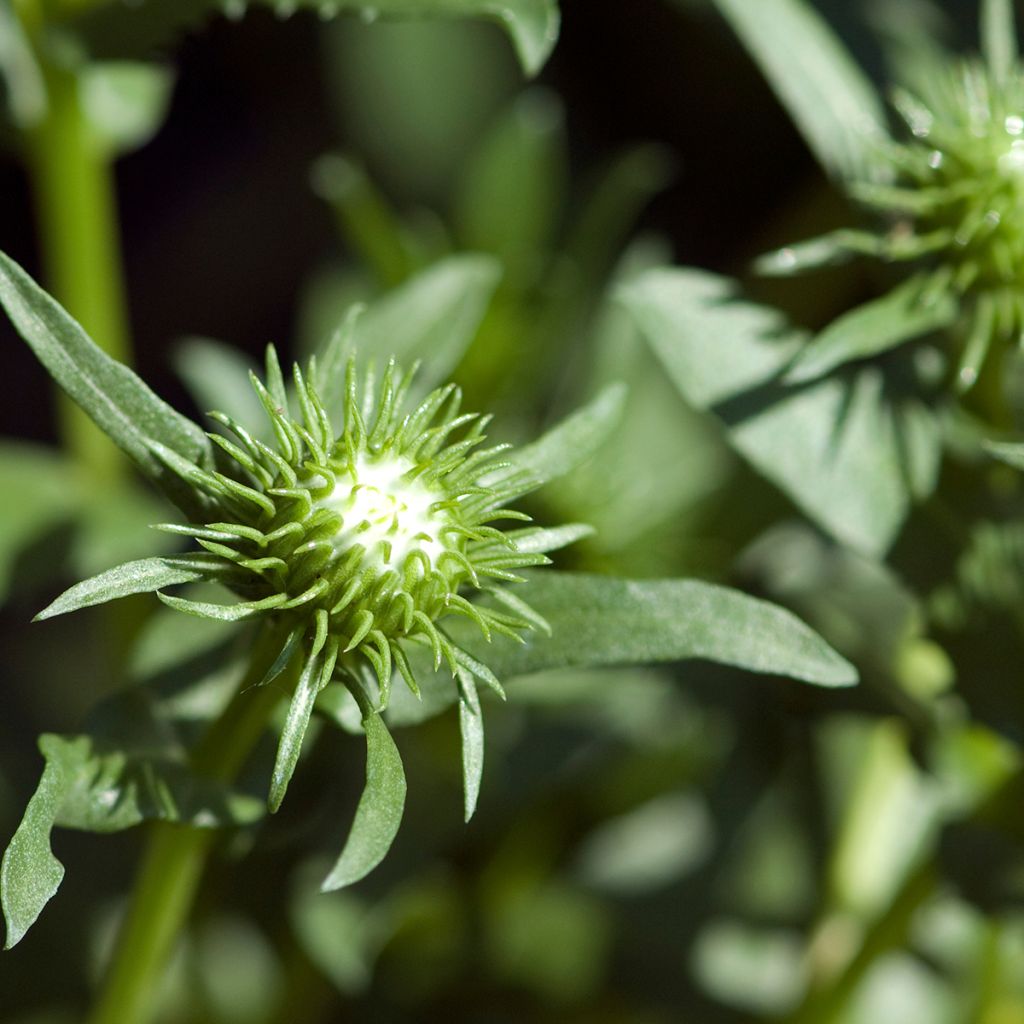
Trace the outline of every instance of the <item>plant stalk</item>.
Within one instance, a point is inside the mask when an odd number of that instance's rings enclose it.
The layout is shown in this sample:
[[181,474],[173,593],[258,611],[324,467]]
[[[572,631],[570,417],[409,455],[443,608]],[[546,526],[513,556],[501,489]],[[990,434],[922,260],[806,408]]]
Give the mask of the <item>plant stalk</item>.
[[[74,70],[56,65],[40,52],[47,94],[47,112],[39,123],[25,132],[25,152],[32,185],[45,275],[50,289],[105,352],[129,365],[131,356],[113,171],[113,153],[91,128],[82,107],[79,76]],[[62,443],[92,479],[107,482],[120,477],[125,464],[115,445],[62,393],[58,395],[58,425]],[[43,28],[26,17],[26,26],[39,51]]]
[[[217,838],[217,831],[168,822],[154,822],[150,827],[150,834],[132,896],[97,1002],[88,1018],[88,1024],[146,1024],[157,1003],[163,971],[192,906],[210,850]],[[239,690],[193,749],[191,761],[194,772],[227,784],[234,780],[265,727],[269,716],[282,693],[278,685],[255,688],[284,644],[285,633],[278,627],[266,627],[261,634]]]

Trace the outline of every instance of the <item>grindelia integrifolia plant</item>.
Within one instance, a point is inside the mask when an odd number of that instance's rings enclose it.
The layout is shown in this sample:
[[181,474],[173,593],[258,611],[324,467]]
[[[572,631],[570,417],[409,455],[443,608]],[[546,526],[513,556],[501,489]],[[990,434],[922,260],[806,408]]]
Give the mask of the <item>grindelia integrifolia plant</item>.
[[[484,756],[480,683],[502,695],[504,680],[557,667],[702,658],[824,685],[850,685],[854,669],[789,612],[725,588],[687,580],[630,581],[541,569],[549,554],[589,532],[583,525],[533,526],[517,504],[526,494],[592,455],[617,422],[622,390],[613,386],[534,442],[517,449],[485,442],[486,417],[461,412],[458,388],[433,380],[430,352],[390,339],[413,363],[408,370],[360,336],[364,320],[351,313],[324,347],[286,383],[274,348],[268,350],[264,380],[251,376],[265,425],[214,412],[209,434],[162,402],[129,369],[98,350],[78,325],[10,259],[0,256],[0,303],[51,375],[179,509],[182,520],[158,527],[189,540],[186,552],[130,562],[70,588],[39,615],[42,619],[131,594],[152,593],[184,614],[258,627],[234,694],[213,702],[203,734],[189,746],[155,693],[127,692],[110,725],[73,737],[43,736],[40,746],[48,761],[42,780],[4,857],[1,890],[10,946],[20,939],[56,890],[63,870],[48,848],[53,825],[110,831],[159,818],[94,1020],[143,1020],[155,978],[188,912],[213,827],[249,827],[265,807],[277,811],[298,763],[313,714],[361,722],[367,746],[366,783],[347,842],[324,882],[325,890],[356,882],[381,861],[395,837],[406,797],[402,762],[387,725],[394,677],[435,711],[457,701],[462,732],[466,817],[475,808]],[[260,777],[261,801],[237,782],[255,744],[270,729],[280,729],[273,767]],[[156,745],[145,734],[154,718],[164,729]],[[275,725],[276,705],[288,708]]]

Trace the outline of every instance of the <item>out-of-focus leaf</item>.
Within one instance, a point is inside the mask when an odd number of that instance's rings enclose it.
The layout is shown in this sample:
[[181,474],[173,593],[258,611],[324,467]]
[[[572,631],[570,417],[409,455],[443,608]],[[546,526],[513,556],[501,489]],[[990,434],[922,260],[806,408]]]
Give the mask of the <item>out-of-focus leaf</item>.
[[1015,23],[1014,6],[1011,0],[981,0],[981,33],[982,51],[989,67],[997,81],[1004,80],[1013,72],[1018,56],[1018,43]]
[[56,826],[99,832],[118,831],[152,819],[189,823],[196,828],[249,823],[258,820],[265,809],[261,800],[229,793],[221,784],[193,775],[183,759],[105,746],[89,736],[64,737],[45,733],[40,739],[40,748],[47,761],[40,783],[4,856],[0,876],[0,895],[7,924],[7,948],[20,940],[58,888],[65,872],[50,850],[50,831]]
[[380,715],[367,707],[364,711],[363,723],[367,743],[366,784],[358,805],[350,834],[336,864],[323,882],[322,888],[325,892],[341,888],[360,880],[377,866],[387,853],[396,835],[403,815],[406,790],[405,776],[400,755]]
[[463,254],[441,260],[373,303],[356,322],[345,338],[330,345],[332,365],[342,364],[353,349],[364,359],[372,357],[379,363],[394,355],[407,369],[415,360],[422,360],[422,369],[416,380],[417,391],[423,392],[447,380],[475,336],[500,276],[500,267],[492,257],[476,254]]
[[587,836],[580,848],[576,866],[579,877],[590,886],[615,894],[630,895],[652,892],[678,880],[703,862],[712,850],[713,828],[709,814],[702,801],[696,795],[672,793],[656,797],[622,815],[604,822]]
[[202,337],[188,337],[173,351],[175,368],[202,412],[218,411],[225,413],[257,436],[262,436],[267,421],[266,414],[250,381],[249,374],[254,368],[249,359],[238,350],[222,342]]
[[719,918],[708,923],[697,938],[693,954],[693,969],[703,989],[716,1000],[748,1014],[779,1016],[793,1009],[804,989],[807,971],[803,945],[797,933],[780,929],[754,928],[738,920]]
[[851,686],[857,681],[857,671],[806,625],[784,609],[724,587],[692,580],[656,580],[634,581],[584,574],[539,571],[531,574],[528,583],[517,588],[522,597],[552,625],[550,638],[531,634],[522,646],[499,639],[488,645],[456,625],[448,626],[458,641],[502,678],[562,667],[653,663],[698,657],[763,673],[778,674],[825,686]]
[[802,133],[812,151],[827,171],[851,179],[871,178],[880,163],[880,144],[886,137],[884,109],[877,92],[821,16],[804,0],[713,0],[717,8],[730,23]]
[[127,367],[113,359],[94,344],[79,325],[9,257],[0,252],[0,300],[15,326],[53,378],[105,433],[134,460],[142,472],[187,513],[198,511],[197,496],[152,452],[149,442],[157,441],[189,461],[205,466],[213,465],[210,441],[198,426],[163,402]]
[[0,493],[10,497],[0,502],[0,601],[5,597],[11,584],[18,557],[33,541],[41,539],[51,530],[73,517],[75,509],[75,492],[72,486],[73,474],[70,467],[58,453],[39,446],[5,441],[0,447]]
[[6,92],[6,103],[12,122],[23,129],[35,124],[44,116],[47,105],[46,89],[41,71],[19,20],[14,13],[11,0],[0,0],[0,79]]
[[98,62],[87,64],[80,74],[79,87],[82,107],[96,140],[115,154],[125,153],[140,147],[150,140],[159,129],[167,113],[174,82],[173,71],[168,67],[151,63],[122,61],[118,62]]
[[511,452],[508,467],[487,475],[481,482],[486,486],[494,485],[516,474],[524,473],[538,486],[567,473],[594,455],[616,427],[620,419],[626,395],[623,385],[614,384],[608,387],[587,405],[571,414],[535,441]]
[[[100,55],[121,56],[127,38],[134,53],[143,52],[166,44],[183,30],[218,12],[240,18],[250,6],[270,7],[283,17],[301,9],[315,10],[325,19],[345,13],[355,13],[371,19],[382,17],[473,17],[495,21],[508,32],[526,72],[535,74],[547,59],[557,39],[559,26],[559,13],[555,0],[145,0],[138,11],[107,5],[77,21],[76,29]],[[117,31],[119,18],[122,32]]]
[[785,376],[785,382],[793,384],[809,382],[846,363],[880,354],[908,341],[952,324],[958,315],[958,304],[950,292],[926,301],[922,294],[922,281],[917,278],[912,278],[878,298],[858,307],[839,317],[817,335],[799,354]]
[[847,262],[859,253],[882,255],[884,243],[877,236],[868,232],[846,229],[839,229],[825,235],[788,245],[759,257],[755,262],[754,269],[761,274],[785,276]]
[[545,90],[535,89],[518,96],[508,113],[495,124],[468,165],[460,194],[456,198],[455,218],[463,248],[495,254],[501,261],[510,284],[520,286],[540,270],[557,226],[567,175],[564,129],[564,115],[560,101]]
[[407,277],[414,267],[414,257],[405,228],[395,211],[378,189],[363,166],[355,160],[342,154],[330,153],[318,159],[314,165],[311,176],[314,189],[331,207],[344,240],[352,246],[380,284],[386,287],[397,286]]
[[941,451],[938,420],[918,394],[920,387],[909,364],[863,365],[808,385],[786,385],[781,379],[785,369],[806,344],[807,334],[791,327],[778,312],[739,300],[734,283],[697,270],[651,270],[623,290],[623,300],[684,398],[695,407],[712,411],[724,422],[734,447],[840,541],[876,556],[887,550],[904,520],[912,499],[925,496],[934,488]]

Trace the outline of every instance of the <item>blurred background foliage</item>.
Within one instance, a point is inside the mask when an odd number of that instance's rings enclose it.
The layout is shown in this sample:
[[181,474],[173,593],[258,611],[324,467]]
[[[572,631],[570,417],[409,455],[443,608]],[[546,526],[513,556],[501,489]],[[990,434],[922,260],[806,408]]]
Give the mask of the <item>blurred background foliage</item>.
[[[495,26],[469,21],[391,23],[253,11],[240,21],[217,16],[159,52],[161,72],[97,84],[99,117],[125,130],[116,178],[136,365],[155,390],[189,412],[205,410],[221,365],[255,358],[269,340],[296,355],[314,348],[351,302],[384,294],[457,252],[489,253],[501,262],[475,342],[455,372],[471,407],[494,411],[502,439],[526,437],[614,379],[631,386],[626,418],[602,454],[534,503],[537,519],[590,521],[597,534],[559,559],[566,567],[643,576],[693,575],[731,582],[790,606],[860,667],[859,690],[823,693],[696,662],[661,669],[557,673],[510,682],[508,705],[490,705],[488,765],[476,819],[462,825],[455,717],[445,714],[397,735],[411,783],[405,827],[385,865],[355,889],[320,896],[316,885],[358,798],[363,752],[346,734],[324,727],[288,806],[254,835],[239,835],[206,879],[194,924],[167,980],[162,1020],[262,1024],[348,1019],[627,1022],[786,1020],[799,1024],[1024,1023],[1020,739],[1021,575],[1020,488],[1011,471],[952,460],[931,500],[910,515],[886,564],[838,546],[733,454],[711,418],[686,406],[614,296],[638,271],[676,261],[732,275],[805,326],[818,327],[859,298],[864,280],[835,269],[807,284],[757,280],[748,271],[758,253],[841,224],[848,212],[725,23],[700,0],[563,0],[561,39],[539,79],[526,82],[507,39]],[[126,680],[152,678],[183,637],[149,599],[133,599],[127,616],[100,609],[30,627],[27,620],[68,582],[152,550],[159,509],[140,487],[87,480],[53,449],[55,409],[42,371],[5,322],[0,325],[0,430],[0,650],[0,833],[10,835],[39,774],[38,731],[76,731],[89,707]],[[134,867],[139,836],[59,833],[55,851],[71,867],[61,895],[25,942],[0,960],[0,1018],[13,1024],[78,1020]],[[0,247],[34,270],[42,264],[27,177],[9,129],[0,170]],[[871,74],[881,75],[881,46],[869,26],[880,5],[825,0],[817,5]],[[941,12],[963,39],[974,40],[975,3],[946,1]],[[222,639],[189,622],[187,642],[201,652]],[[931,5],[904,3],[906,18],[930,18]],[[327,798],[316,778],[351,779]]]

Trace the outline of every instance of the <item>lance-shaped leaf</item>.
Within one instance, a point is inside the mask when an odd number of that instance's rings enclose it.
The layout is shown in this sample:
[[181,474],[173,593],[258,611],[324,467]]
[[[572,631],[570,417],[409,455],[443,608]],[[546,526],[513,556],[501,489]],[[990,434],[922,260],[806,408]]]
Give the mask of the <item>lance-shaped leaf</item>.
[[740,300],[735,283],[703,272],[683,268],[647,271],[622,291],[622,299],[683,398],[694,407],[712,411],[724,423],[730,443],[756,468],[837,539],[875,557],[888,550],[914,499],[926,496],[934,488],[941,451],[938,421],[915,374],[914,361],[897,352],[882,367],[869,362],[809,384],[793,385],[782,381],[786,369],[807,344],[808,333],[791,327],[778,312]]
[[264,804],[256,798],[234,794],[219,783],[192,774],[184,760],[167,750],[127,750],[87,735],[67,737],[45,733],[38,742],[46,761],[44,773],[0,865],[0,896],[7,925],[6,947],[11,947],[22,938],[61,883],[65,871],[50,849],[50,833],[55,826],[98,832],[115,832],[152,819],[180,822],[203,828],[255,822],[264,812]]
[[404,769],[398,750],[380,715],[374,709],[357,683],[352,687],[363,712],[363,725],[367,741],[366,784],[358,805],[351,830],[338,860],[322,885],[323,891],[335,890],[360,880],[376,867],[388,852],[398,830],[403,815],[406,789]]
[[458,627],[458,642],[483,661],[502,679],[560,667],[641,664],[700,658],[763,673],[781,675],[822,686],[837,687],[853,685],[857,680],[856,670],[809,627],[787,610],[730,588],[699,581],[679,579],[635,581],[590,574],[536,572],[519,591],[525,600],[552,625],[550,637],[532,633],[522,646],[496,639],[490,646]]
[[354,341],[361,357],[374,356],[380,365],[392,357],[407,367],[417,360],[424,360],[414,384],[414,393],[423,394],[447,380],[475,336],[500,278],[500,264],[492,257],[479,254],[458,254],[439,261],[373,303],[355,325]]
[[464,815],[467,822],[473,817],[478,799],[484,763],[484,731],[482,711],[473,675],[461,669],[458,673],[459,693],[459,714],[461,741],[464,796]]
[[746,47],[825,170],[853,180],[872,176],[873,169],[878,167],[882,141],[886,138],[884,107],[873,86],[820,15],[804,0],[713,0]]
[[817,335],[799,354],[785,376],[786,383],[802,383],[814,380],[843,364],[882,353],[930,332],[949,326],[957,317],[959,306],[953,295],[947,291],[936,295],[933,290],[926,292],[920,278],[914,277],[879,297],[839,317]]
[[191,462],[206,466],[212,465],[211,444],[201,428],[163,402],[127,367],[108,356],[88,336],[80,325],[14,261],[0,252],[0,301],[14,325],[53,378],[114,442],[134,460],[142,472],[188,514],[202,506],[199,497],[179,479],[153,453],[150,444],[156,441]]
[[268,798],[268,808],[275,813],[281,805],[298,760],[317,696],[330,680],[337,652],[336,646],[332,653],[326,656],[321,653],[310,656],[304,666],[291,701],[279,743]]
[[137,9],[109,3],[75,22],[77,34],[85,39],[94,54],[117,57],[124,56],[126,46],[135,55],[168,45],[181,31],[222,10],[237,17],[253,6],[268,7],[288,16],[299,9],[312,10],[327,18],[344,13],[358,13],[368,17],[465,17],[486,19],[499,23],[510,36],[524,69],[531,74],[536,73],[547,59],[558,37],[559,14],[556,0],[144,0]]
[[219,559],[204,552],[184,554],[138,560],[124,564],[71,587],[35,616],[35,620],[41,620],[129,595],[153,592],[163,587],[206,579],[222,565]]
[[536,441],[512,451],[509,456],[510,465],[482,478],[481,483],[485,486],[494,486],[505,480],[521,475],[531,481],[532,488],[562,476],[583,463],[596,453],[618,424],[624,407],[626,388],[620,384],[613,384],[601,391],[595,399],[567,417]]
[[1018,42],[1015,24],[1014,5],[1012,0],[982,0],[981,9],[980,30],[982,49],[985,59],[994,77],[1000,81],[1005,80],[1013,73],[1018,56]]

